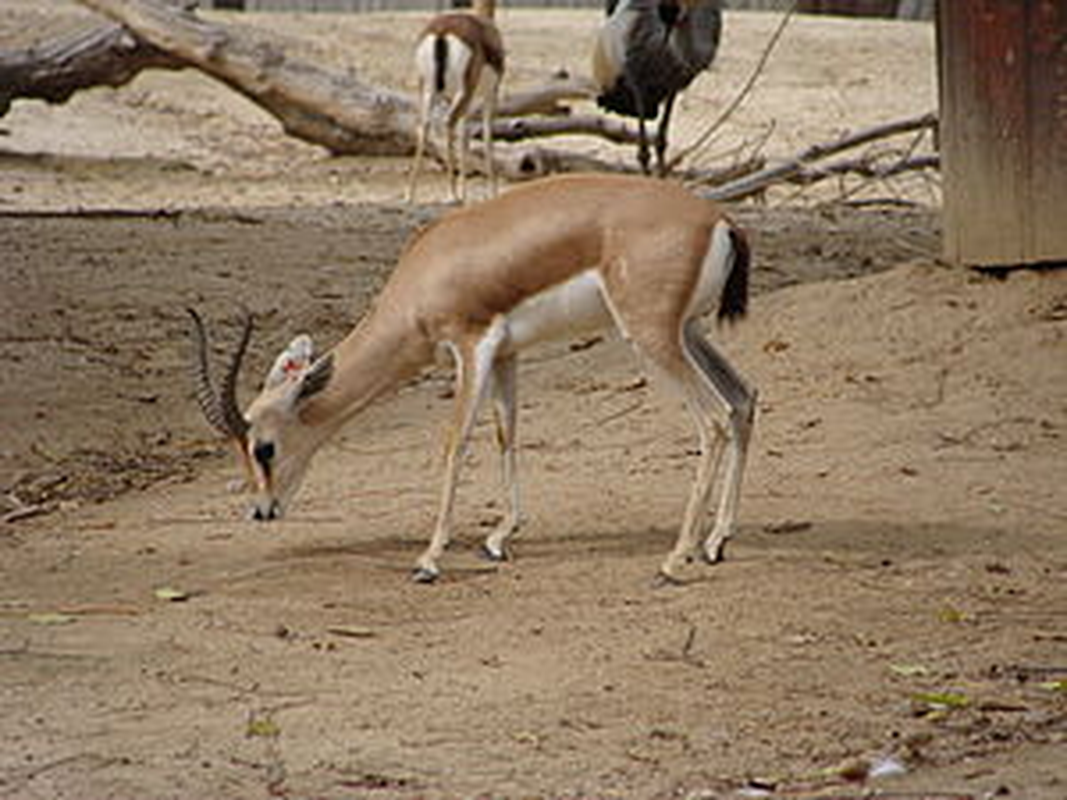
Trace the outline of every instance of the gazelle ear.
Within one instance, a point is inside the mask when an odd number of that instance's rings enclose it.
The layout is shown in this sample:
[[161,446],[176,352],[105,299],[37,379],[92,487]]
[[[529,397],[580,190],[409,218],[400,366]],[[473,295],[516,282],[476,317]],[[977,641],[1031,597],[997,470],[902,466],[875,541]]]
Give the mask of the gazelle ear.
[[297,401],[303,401],[323,391],[329,383],[333,375],[333,352],[328,352],[316,361],[303,375],[300,382],[300,386],[297,396]]
[[312,341],[309,336],[303,334],[293,339],[285,350],[279,355],[267,376],[264,386],[266,390],[286,382],[300,380],[311,366],[314,358],[314,350]]

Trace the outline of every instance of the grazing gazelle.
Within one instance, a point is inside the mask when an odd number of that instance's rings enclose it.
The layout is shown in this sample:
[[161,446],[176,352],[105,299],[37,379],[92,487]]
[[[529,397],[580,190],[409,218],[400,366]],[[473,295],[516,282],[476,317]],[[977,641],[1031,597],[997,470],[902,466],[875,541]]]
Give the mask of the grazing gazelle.
[[[445,117],[446,137],[446,167],[449,173],[452,200],[465,202],[469,136],[467,118],[475,98],[480,98],[482,105],[482,137],[492,193],[496,195],[497,183],[493,157],[492,123],[505,64],[505,55],[501,36],[493,20],[496,0],[474,0],[473,13],[458,12],[441,14],[431,20],[421,34],[415,52],[415,64],[418,76],[420,102],[416,149],[410,172],[407,200],[413,203],[435,106],[443,99],[449,101]],[[460,129],[458,191],[455,165],[454,142],[457,125]]]
[[699,316],[715,309],[720,321],[740,317],[746,310],[749,259],[745,236],[711,203],[672,183],[639,177],[585,175],[548,178],[526,184],[488,202],[451,212],[412,237],[387,284],[354,330],[330,351],[315,356],[308,336],[297,337],[277,359],[261,392],[242,416],[233,391],[250,324],[250,318],[219,393],[209,380],[204,331],[196,314],[198,397],[209,422],[236,442],[256,490],[251,516],[264,521],[278,517],[293,496],[315,451],[347,421],[384,394],[431,364],[442,347],[455,358],[457,387],[439,512],[430,545],[417,560],[416,578],[428,582],[439,575],[438,561],[450,539],[453,500],[462,456],[482,400],[492,389],[508,499],[507,516],[485,541],[485,554],[496,560],[506,559],[506,541],[520,524],[515,458],[516,402],[516,356],[531,344],[613,325],[661,379],[685,400],[699,431],[701,456],[677,543],[660,568],[668,580],[698,549],[724,445],[726,457],[716,524],[702,547],[707,561],[718,562],[733,528],[755,405],[755,394],[700,332]]

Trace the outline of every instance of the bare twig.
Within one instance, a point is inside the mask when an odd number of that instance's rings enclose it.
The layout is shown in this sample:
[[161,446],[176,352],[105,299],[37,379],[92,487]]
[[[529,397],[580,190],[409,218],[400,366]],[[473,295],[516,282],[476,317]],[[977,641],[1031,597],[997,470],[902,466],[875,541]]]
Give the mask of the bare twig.
[[939,156],[935,154],[928,154],[897,159],[885,164],[878,163],[883,160],[876,157],[864,156],[839,160],[823,166],[806,167],[789,180],[794,183],[807,184],[814,183],[836,175],[853,174],[869,178],[885,179],[907,172],[939,168]]
[[[836,201],[847,201],[857,194],[869,188],[872,182],[876,181],[881,184],[893,195],[894,187],[888,183],[889,179],[900,173],[868,175],[866,180],[858,182],[848,189],[842,192]],[[912,158],[933,128],[919,128],[919,130],[910,143],[898,156],[898,161],[903,163]],[[929,175],[929,171],[924,168],[917,168],[914,172],[924,175]],[[886,161],[886,153],[881,160]],[[913,170],[900,170],[904,172]],[[931,168],[937,168],[937,164]]]
[[887,166],[879,166],[876,159],[869,156],[843,160],[827,166],[818,166],[813,163],[832,155],[885,138],[921,129],[932,128],[937,124],[937,114],[929,113],[915,117],[866,128],[829,143],[816,143],[785,162],[765,168],[740,179],[702,192],[707,197],[719,200],[735,200],[761,193],[771,186],[780,183],[808,184],[833,176],[852,172],[882,178],[913,170],[936,168],[938,164],[936,155],[901,158]]
[[0,523],[8,524],[49,513],[53,510],[52,506],[44,504],[35,504],[16,509],[9,512],[0,517]]
[[691,170],[683,173],[683,177],[688,183],[706,186],[719,186],[738,181],[765,168],[767,163],[764,157],[757,155],[724,167],[702,170]]
[[704,148],[718,130],[736,111],[753,90],[756,83],[764,71],[769,59],[797,8],[797,0],[795,0],[783,16],[763,51],[751,74],[735,97],[712,123],[691,143],[668,161],[667,170],[672,171],[684,160],[700,149]]

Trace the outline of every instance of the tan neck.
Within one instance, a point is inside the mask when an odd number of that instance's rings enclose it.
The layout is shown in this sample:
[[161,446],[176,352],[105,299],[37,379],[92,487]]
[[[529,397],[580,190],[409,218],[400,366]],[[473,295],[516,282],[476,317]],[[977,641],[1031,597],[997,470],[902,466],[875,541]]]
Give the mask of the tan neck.
[[489,19],[493,19],[495,14],[496,0],[473,0],[472,7],[473,12],[477,15]]
[[319,428],[327,436],[340,425],[413,376],[433,361],[433,348],[421,337],[384,313],[372,312],[343,340],[332,351],[334,361],[333,374],[327,387],[320,393],[308,400],[301,410],[301,417],[308,425]]

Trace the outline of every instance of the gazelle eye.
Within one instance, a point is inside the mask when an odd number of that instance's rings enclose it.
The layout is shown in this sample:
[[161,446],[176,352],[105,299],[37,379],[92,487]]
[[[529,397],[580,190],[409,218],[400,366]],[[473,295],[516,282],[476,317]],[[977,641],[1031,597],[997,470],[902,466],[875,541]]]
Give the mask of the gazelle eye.
[[265,471],[269,469],[271,462],[275,455],[275,446],[273,442],[258,442],[253,449],[253,455],[255,459]]

